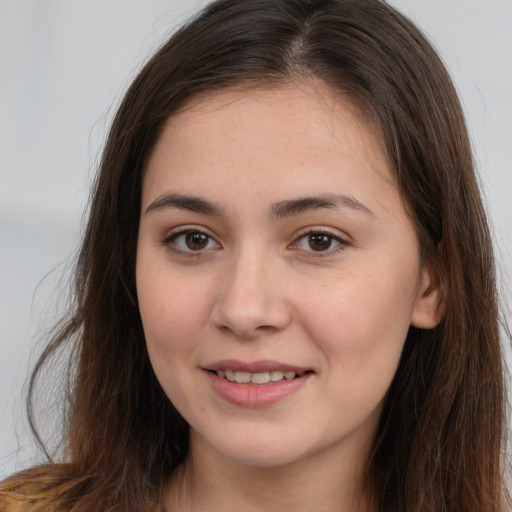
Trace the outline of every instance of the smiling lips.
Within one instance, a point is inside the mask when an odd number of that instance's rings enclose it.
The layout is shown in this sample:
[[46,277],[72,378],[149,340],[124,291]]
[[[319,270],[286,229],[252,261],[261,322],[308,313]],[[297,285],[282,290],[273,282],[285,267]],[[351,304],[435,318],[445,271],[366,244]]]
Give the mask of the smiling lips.
[[288,380],[293,379],[299,375],[293,371],[282,371],[278,370],[252,373],[244,371],[235,371],[227,369],[228,370],[219,370],[216,372],[219,377],[224,378],[231,382],[235,382],[241,384],[257,384],[255,385],[267,384],[270,382],[278,382],[284,379]]
[[315,373],[309,370],[269,361],[262,361],[254,363],[245,363],[238,361],[221,361],[205,369],[213,390],[223,399],[235,405],[247,407],[259,407],[272,404],[299,390],[309,379]]

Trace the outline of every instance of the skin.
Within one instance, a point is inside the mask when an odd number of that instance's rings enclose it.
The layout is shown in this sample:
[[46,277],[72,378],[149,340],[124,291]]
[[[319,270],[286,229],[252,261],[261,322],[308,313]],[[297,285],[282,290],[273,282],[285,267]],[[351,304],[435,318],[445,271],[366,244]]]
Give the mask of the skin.
[[[367,510],[367,499],[360,493],[362,473],[381,411],[383,399],[395,372],[410,324],[427,329],[438,324],[440,292],[436,277],[421,259],[417,237],[374,131],[346,98],[338,98],[319,83],[308,82],[267,90],[227,90],[197,99],[167,122],[148,161],[143,182],[142,208],[137,257],[137,290],[148,350],[156,375],[167,395],[191,426],[190,455],[167,489],[163,501],[169,509],[218,510]],[[217,361],[227,359],[246,361],[272,360],[309,369],[309,376],[296,391],[269,405],[254,407],[230,403],[213,390],[207,370]],[[214,207],[216,211],[192,211],[181,196],[198,198]],[[329,197],[333,205],[311,201],[309,208],[292,200]],[[319,234],[311,242],[307,233]]]

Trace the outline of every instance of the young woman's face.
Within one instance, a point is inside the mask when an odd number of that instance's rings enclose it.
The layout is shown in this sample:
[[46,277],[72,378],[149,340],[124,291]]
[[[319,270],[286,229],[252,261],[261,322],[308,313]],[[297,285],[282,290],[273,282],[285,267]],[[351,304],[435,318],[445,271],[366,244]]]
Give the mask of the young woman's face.
[[418,241],[375,135],[347,100],[334,98],[325,88],[302,85],[271,90],[227,91],[197,100],[167,122],[148,161],[143,183],[142,207],[137,259],[137,291],[148,350],[154,370],[165,392],[191,426],[191,446],[213,456],[255,466],[276,466],[319,456],[326,451],[344,453],[355,460],[364,456],[374,433],[385,394],[394,375],[410,324],[431,328],[436,322],[433,301],[435,284],[428,269],[422,265]]

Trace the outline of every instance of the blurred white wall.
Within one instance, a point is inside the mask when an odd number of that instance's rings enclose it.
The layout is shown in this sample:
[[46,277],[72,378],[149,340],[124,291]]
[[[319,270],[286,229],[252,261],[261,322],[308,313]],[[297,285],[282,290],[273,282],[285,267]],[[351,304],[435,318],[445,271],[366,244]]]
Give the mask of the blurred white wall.
[[[22,389],[30,365],[39,349],[38,333],[57,318],[56,287],[67,260],[78,242],[82,215],[99,151],[114,107],[139,66],[173,28],[181,23],[205,1],[181,0],[0,0],[0,323],[2,330],[0,341],[0,478],[33,462],[33,444],[25,425]],[[391,0],[393,4],[417,22],[434,42],[452,73],[465,106],[498,246],[504,293],[510,296],[512,239],[512,127],[512,1],[503,0]],[[56,266],[55,271],[38,287],[42,279]]]

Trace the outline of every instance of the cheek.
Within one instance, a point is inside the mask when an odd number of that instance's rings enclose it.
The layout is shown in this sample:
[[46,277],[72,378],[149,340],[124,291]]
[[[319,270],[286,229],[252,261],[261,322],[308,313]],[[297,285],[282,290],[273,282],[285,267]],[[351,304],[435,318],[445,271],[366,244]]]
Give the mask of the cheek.
[[207,320],[208,314],[208,307],[204,289],[179,278],[167,269],[163,272],[158,272],[154,266],[140,264],[137,269],[137,286],[140,312],[149,353],[151,358],[156,364],[161,365],[161,359],[165,360],[166,364],[172,364],[178,358],[195,349],[194,341]]
[[198,340],[198,331],[203,320],[201,316],[201,308],[196,295],[189,290],[178,285],[176,279],[172,280],[167,277],[155,278],[155,274],[151,272],[146,273],[141,270],[138,274],[138,290],[139,304],[149,358],[156,376],[166,394],[172,401],[177,408],[179,404],[187,403],[184,391],[190,384],[189,380],[191,376],[185,369],[189,368],[189,363],[195,359],[198,347],[194,340]]
[[303,313],[302,318],[308,318],[312,336],[316,334],[328,343],[330,338],[332,345],[337,346],[345,340],[350,344],[365,346],[369,344],[374,345],[385,337],[400,338],[407,332],[410,322],[412,300],[408,294],[402,295],[399,289],[392,290],[381,282],[377,282],[370,284],[356,280],[350,283],[344,283],[338,287],[333,285],[319,293],[309,293],[307,301],[302,304]]
[[345,376],[343,381],[349,388],[359,383],[366,385],[371,381],[381,381],[386,387],[395,373],[408,330],[415,296],[414,277],[389,274],[377,272],[357,273],[332,282],[318,290],[307,294],[307,300],[302,303],[300,316],[305,319],[304,326],[310,338],[314,340],[324,354],[326,364],[332,369],[336,368],[336,374]]

